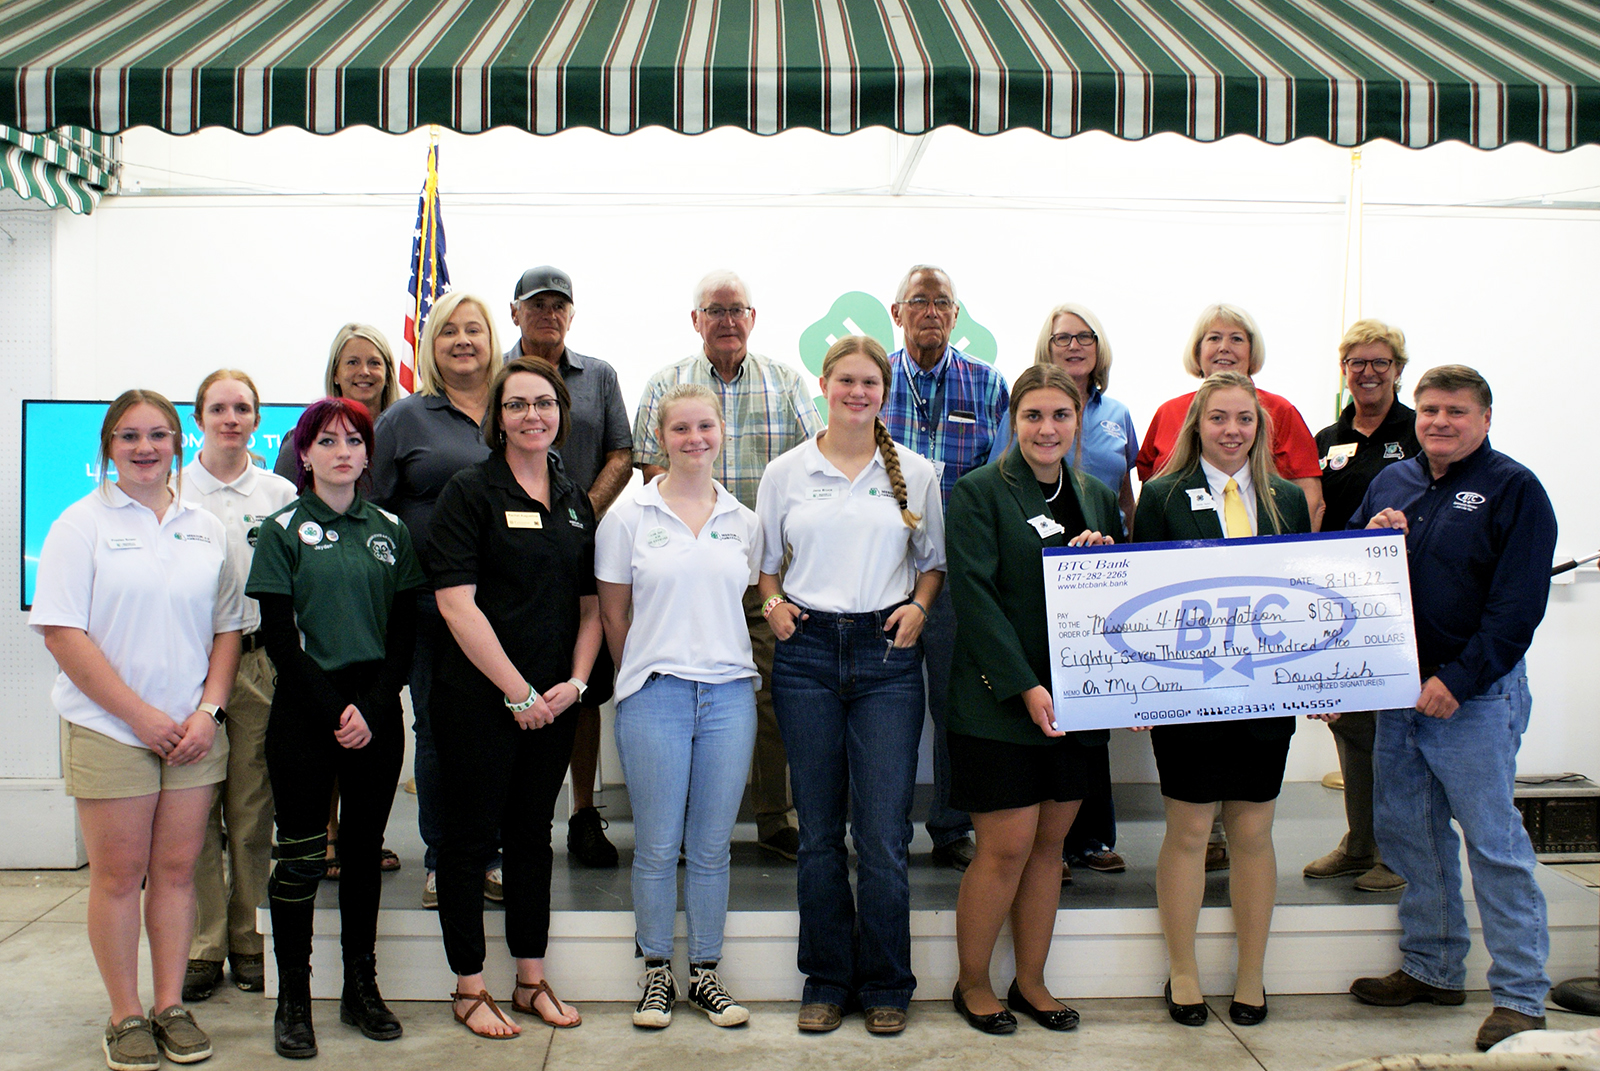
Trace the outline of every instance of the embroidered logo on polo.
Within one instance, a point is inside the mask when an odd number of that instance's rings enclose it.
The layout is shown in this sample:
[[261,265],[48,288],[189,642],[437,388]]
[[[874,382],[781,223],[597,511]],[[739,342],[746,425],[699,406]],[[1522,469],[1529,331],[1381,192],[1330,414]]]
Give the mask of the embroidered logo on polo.
[[575,508],[568,507],[569,520],[569,524],[576,528],[583,529],[584,525],[577,515]]
[[180,541],[196,541],[211,544],[213,540],[209,536],[201,534],[191,533],[174,533],[175,540]]
[[718,540],[742,542],[742,538],[737,532],[712,532],[712,539]]
[[1461,491],[1456,494],[1452,506],[1457,509],[1468,511],[1474,511],[1487,501],[1486,497],[1478,493],[1469,491]]
[[1126,441],[1126,436],[1124,430],[1118,422],[1111,420],[1101,420],[1099,425],[1104,433],[1111,438]]
[[297,534],[301,541],[307,545],[313,546],[320,542],[323,536],[323,529],[317,522],[308,520],[300,525],[297,530]]
[[388,535],[377,533],[369,537],[366,543],[367,548],[378,562],[391,566],[397,565],[394,541]]

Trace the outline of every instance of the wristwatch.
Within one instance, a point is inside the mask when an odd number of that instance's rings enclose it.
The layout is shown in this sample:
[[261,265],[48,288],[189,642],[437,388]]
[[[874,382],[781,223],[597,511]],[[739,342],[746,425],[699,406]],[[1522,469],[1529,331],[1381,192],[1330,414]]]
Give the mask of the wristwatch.
[[585,682],[574,677],[567,682],[575,687],[578,693],[578,700],[581,704],[588,686]]
[[216,725],[221,726],[225,723],[227,716],[226,711],[221,707],[213,703],[203,702],[198,705],[197,709],[206,713],[212,718]]

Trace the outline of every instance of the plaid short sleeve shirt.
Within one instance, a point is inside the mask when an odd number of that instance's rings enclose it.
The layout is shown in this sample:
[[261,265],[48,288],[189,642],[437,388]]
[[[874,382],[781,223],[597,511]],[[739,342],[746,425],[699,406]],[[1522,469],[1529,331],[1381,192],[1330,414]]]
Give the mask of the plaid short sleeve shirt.
[[949,346],[945,355],[932,369],[924,372],[902,348],[891,355],[892,381],[881,415],[893,439],[943,467],[941,488],[946,506],[955,481],[967,472],[990,461],[1003,447],[1009,407],[1009,390],[999,371]]
[[724,381],[703,352],[656,372],[647,383],[634,419],[634,464],[664,466],[668,463],[656,433],[658,402],[671,386],[697,382],[718,393],[725,414],[726,436],[718,464],[717,479],[744,505],[754,510],[761,477],[769,462],[821,431],[823,424],[803,379],[791,366],[749,352],[731,381]]

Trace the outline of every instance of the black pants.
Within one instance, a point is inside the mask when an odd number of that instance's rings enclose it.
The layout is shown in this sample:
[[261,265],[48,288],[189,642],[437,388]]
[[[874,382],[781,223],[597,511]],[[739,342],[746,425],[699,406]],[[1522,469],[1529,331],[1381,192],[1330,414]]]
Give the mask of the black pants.
[[[325,872],[326,831],[332,790],[336,779],[341,791],[340,853],[342,872],[339,890],[342,949],[347,963],[374,950],[381,889],[380,851],[403,760],[404,740],[399,700],[377,710],[362,710],[373,737],[363,749],[344,749],[333,737],[337,726],[322,714],[312,717],[282,676],[271,706],[266,742],[268,771],[276,802],[277,858],[268,886],[278,969],[304,969],[309,963],[317,886]],[[342,694],[354,697],[371,685],[383,663],[362,663],[327,674]]]
[[563,712],[550,725],[530,731],[519,728],[499,693],[480,679],[464,688],[440,675],[433,679],[430,720],[439,759],[443,828],[437,875],[440,920],[448,962],[457,975],[481,974],[485,953],[483,921],[483,860],[491,855],[497,834],[500,843],[508,949],[514,958],[541,958],[547,950],[552,853],[550,841],[554,807],[569,762],[577,723],[577,705]]

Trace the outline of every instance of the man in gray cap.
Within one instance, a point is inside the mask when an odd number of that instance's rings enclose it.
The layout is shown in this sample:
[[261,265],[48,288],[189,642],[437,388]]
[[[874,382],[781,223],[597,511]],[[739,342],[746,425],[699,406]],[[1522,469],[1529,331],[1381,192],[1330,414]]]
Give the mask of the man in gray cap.
[[[579,487],[586,487],[597,517],[603,514],[630,480],[633,440],[616,373],[609,363],[570,351],[565,340],[575,315],[571,279],[564,271],[543,264],[525,271],[516,286],[510,313],[521,338],[504,355],[508,362],[524,355],[544,358],[559,370],[571,396],[571,422],[564,445],[557,452],[566,475]],[[575,809],[568,826],[568,855],[589,867],[616,867],[618,853],[604,834],[605,823],[594,806],[593,791],[600,741],[600,707],[612,694],[613,666],[603,644],[581,706],[571,762],[571,777]]]

